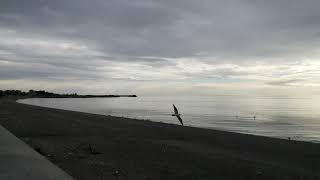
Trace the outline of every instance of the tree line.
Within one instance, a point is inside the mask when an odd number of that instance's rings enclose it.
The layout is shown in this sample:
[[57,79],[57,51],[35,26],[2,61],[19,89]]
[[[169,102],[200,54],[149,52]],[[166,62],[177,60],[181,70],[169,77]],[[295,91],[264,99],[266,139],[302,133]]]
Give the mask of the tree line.
[[135,95],[78,95],[77,93],[69,94],[60,94],[44,91],[46,90],[30,90],[26,92],[19,90],[0,90],[0,97],[10,96],[29,97],[35,97],[54,98],[85,98],[104,97],[138,97]]
[[43,90],[37,90],[39,91],[34,90],[30,90],[27,92],[26,92],[19,90],[0,90],[0,96],[47,96],[58,95],[60,94],[56,94],[51,92],[47,92]]

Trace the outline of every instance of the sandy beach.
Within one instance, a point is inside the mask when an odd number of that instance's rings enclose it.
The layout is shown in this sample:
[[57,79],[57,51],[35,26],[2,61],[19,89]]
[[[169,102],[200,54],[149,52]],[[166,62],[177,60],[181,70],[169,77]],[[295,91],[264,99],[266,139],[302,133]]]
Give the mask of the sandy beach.
[[16,103],[14,99],[0,99],[0,124],[39,152],[76,179],[82,180],[123,179],[135,179],[139,180],[146,179],[198,179],[263,180],[277,179],[282,180],[301,180],[320,179],[320,144],[256,136],[213,130],[189,127],[139,120],[53,109]]

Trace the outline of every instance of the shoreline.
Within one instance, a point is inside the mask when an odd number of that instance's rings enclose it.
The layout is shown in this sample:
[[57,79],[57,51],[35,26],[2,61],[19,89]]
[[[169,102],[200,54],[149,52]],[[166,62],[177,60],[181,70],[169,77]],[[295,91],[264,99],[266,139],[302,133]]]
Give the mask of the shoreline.
[[[149,119],[136,118],[127,116],[123,116],[119,115],[120,116],[107,114],[88,112],[75,110],[71,110],[60,108],[48,107],[44,106],[36,105],[20,102],[17,101],[27,99],[34,99],[31,97],[28,98],[21,98],[14,100],[18,103],[34,106],[52,109],[63,110],[67,111],[85,113],[95,115],[100,115],[113,117],[118,118],[124,118],[133,120],[148,121],[152,122],[165,124],[172,125],[180,125],[177,123],[171,123]],[[256,133],[257,134],[251,133],[246,133],[246,131],[241,131],[243,132],[229,130],[225,128],[219,128],[209,127],[199,126],[185,125],[185,127],[191,127],[195,128],[211,130],[216,131],[220,131],[232,133],[242,134],[256,136],[272,138],[278,139],[287,140],[289,139],[289,137],[281,136],[268,136]],[[320,144],[320,140],[308,140],[293,138],[290,137],[290,141],[303,142],[316,143]],[[76,99],[82,99],[81,97],[73,98]],[[38,98],[42,99],[40,97],[36,97],[34,98]],[[85,99],[87,98],[82,98]]]
[[0,99],[0,124],[32,147],[38,150],[52,162],[64,170],[76,179],[210,179],[320,179],[320,145],[315,143],[300,141],[291,141],[283,139],[230,132],[188,126],[182,127],[178,125],[142,120],[101,115],[36,106],[19,103],[14,100]]

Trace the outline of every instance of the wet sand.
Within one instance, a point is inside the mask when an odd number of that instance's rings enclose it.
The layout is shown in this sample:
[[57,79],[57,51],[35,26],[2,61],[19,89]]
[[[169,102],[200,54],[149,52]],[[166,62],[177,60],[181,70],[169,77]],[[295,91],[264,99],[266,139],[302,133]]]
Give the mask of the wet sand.
[[213,130],[189,127],[139,120],[53,109],[16,103],[13,99],[0,99],[0,124],[39,152],[76,179],[84,180],[121,179],[139,180],[148,179],[181,179],[185,180],[189,179],[246,180],[267,180],[276,179],[283,180],[320,179],[320,144],[293,141],[235,133]]

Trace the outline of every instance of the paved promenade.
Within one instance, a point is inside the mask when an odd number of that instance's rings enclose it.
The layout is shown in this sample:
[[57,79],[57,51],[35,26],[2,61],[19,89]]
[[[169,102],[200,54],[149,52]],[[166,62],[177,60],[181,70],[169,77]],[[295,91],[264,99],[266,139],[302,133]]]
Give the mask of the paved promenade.
[[0,180],[73,180],[70,176],[54,165],[27,145],[4,128],[0,125]]

